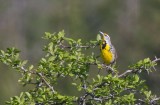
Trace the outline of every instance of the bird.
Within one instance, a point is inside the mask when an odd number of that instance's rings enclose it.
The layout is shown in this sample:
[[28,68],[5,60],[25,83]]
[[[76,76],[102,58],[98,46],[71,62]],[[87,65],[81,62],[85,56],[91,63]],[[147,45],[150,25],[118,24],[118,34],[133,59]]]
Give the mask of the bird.
[[117,57],[117,54],[114,46],[112,45],[111,40],[108,34],[104,33],[100,31],[99,31],[102,36],[101,39],[100,47],[101,55],[103,59],[105,64],[109,65],[113,65],[116,61]]

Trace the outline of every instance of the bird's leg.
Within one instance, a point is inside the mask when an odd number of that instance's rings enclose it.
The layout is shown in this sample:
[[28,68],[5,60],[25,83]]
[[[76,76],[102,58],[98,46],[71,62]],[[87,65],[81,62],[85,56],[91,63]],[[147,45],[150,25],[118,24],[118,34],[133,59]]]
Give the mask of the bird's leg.
[[115,72],[113,68],[113,65],[112,64],[108,64],[110,65],[106,66],[106,71],[110,74],[114,74]]

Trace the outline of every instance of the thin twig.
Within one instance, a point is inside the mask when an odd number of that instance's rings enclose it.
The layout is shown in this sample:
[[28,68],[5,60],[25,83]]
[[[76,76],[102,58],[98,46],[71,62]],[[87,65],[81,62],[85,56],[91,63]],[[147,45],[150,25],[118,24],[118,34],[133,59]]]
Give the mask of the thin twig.
[[155,57],[155,58],[156,59],[151,62],[156,62],[160,61],[160,58]]
[[118,76],[120,78],[126,76],[128,74],[133,72],[133,70],[127,70],[127,71],[123,73]]
[[21,71],[22,69],[25,73],[26,72],[28,71],[23,67],[21,67]]
[[[75,46],[78,48],[90,48],[90,46]],[[72,46],[66,46],[62,44],[60,45],[64,48],[72,48]]]
[[46,85],[47,86],[51,89],[54,94],[55,92],[55,91],[53,87],[53,86],[50,85],[47,81],[42,74],[43,73],[37,73],[37,74],[43,81]]
[[152,104],[156,101],[160,100],[160,97],[159,97],[152,99],[150,102],[150,104]]

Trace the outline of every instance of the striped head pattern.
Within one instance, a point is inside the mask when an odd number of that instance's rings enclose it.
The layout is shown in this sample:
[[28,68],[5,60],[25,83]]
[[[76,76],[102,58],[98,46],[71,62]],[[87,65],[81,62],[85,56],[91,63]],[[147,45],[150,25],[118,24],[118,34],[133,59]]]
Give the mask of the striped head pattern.
[[112,45],[111,42],[109,35],[100,31],[99,31],[102,36],[102,41],[105,41],[107,43],[105,44]]

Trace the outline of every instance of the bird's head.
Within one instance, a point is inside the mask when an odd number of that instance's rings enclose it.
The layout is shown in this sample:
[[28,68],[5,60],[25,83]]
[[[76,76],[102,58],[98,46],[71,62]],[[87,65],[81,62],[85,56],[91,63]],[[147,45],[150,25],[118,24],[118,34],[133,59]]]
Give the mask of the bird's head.
[[100,31],[99,31],[102,36],[102,41],[106,41],[107,44],[111,44],[110,38],[109,35]]

